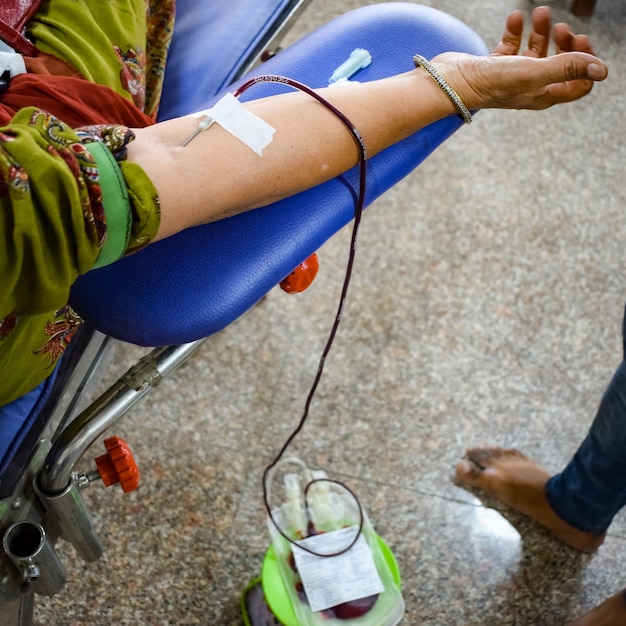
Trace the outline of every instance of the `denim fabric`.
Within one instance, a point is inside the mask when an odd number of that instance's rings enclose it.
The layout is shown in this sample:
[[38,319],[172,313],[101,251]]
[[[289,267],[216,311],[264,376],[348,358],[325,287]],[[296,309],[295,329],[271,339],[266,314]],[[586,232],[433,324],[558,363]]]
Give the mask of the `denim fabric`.
[[[623,360],[614,375],[605,392],[594,420],[587,436],[572,459],[563,472],[552,477],[546,485],[546,495],[549,503],[559,516],[577,529],[599,535],[607,530],[617,512],[626,505],[626,364]],[[623,323],[624,353],[626,359],[626,314]]]

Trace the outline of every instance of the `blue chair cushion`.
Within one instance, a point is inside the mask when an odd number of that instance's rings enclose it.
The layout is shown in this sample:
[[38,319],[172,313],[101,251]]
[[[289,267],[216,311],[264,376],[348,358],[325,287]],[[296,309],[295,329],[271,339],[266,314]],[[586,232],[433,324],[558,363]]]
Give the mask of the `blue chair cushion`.
[[21,468],[30,456],[35,439],[39,436],[42,424],[42,411],[51,395],[59,368],[57,366],[48,378],[30,392],[7,405],[0,407],[0,500],[8,496]]
[[207,98],[214,95],[229,85],[239,76],[242,67],[246,67],[275,29],[275,24],[282,24],[284,16],[292,12],[301,0],[212,0],[206,3],[195,0],[177,0],[175,28],[167,61],[162,97],[159,112],[159,120],[178,117],[203,108]]
[[[153,346],[186,343],[218,332],[239,317],[353,218],[358,171],[354,170],[341,177],[270,206],[179,233],[117,263],[81,276],[72,290],[71,303],[82,316],[102,332],[138,345]],[[429,58],[448,50],[484,55],[488,49],[476,33],[458,20],[435,9],[409,3],[388,3],[360,8],[335,19],[282,52],[251,74],[281,74],[315,87],[325,86],[334,69],[357,47],[369,49],[374,62],[355,78],[363,82],[413,69],[412,55],[417,52]],[[462,124],[456,115],[431,125],[369,160],[367,205],[410,172]],[[263,97],[286,88],[278,85],[258,85],[247,91],[243,99]],[[208,107],[217,99],[209,93],[201,104],[197,93],[193,103],[180,109],[184,113]]]

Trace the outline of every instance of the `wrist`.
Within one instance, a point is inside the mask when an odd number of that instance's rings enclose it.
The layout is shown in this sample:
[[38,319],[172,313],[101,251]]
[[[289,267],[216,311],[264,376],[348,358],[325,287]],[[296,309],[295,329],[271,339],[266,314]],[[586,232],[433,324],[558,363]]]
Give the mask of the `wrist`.
[[413,58],[416,68],[420,68],[425,71],[441,91],[447,98],[451,104],[454,110],[463,121],[467,124],[471,123],[472,119],[471,113],[464,100],[451,85],[436,65],[431,63],[424,57],[416,53]]

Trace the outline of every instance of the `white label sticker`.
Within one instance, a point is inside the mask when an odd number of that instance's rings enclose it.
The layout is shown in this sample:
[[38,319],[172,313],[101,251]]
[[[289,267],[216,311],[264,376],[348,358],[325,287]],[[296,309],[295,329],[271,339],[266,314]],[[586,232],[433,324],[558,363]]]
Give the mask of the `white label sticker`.
[[[376,568],[371,550],[362,534],[350,550],[343,554],[331,557],[316,556],[294,547],[294,558],[312,611],[317,612],[348,602],[378,594],[384,592],[384,586]],[[337,552],[352,542],[358,531],[358,525],[307,538],[297,543],[321,554]]]
[[271,143],[275,130],[272,126],[246,108],[231,92],[222,97],[212,108],[192,114],[192,117],[201,117],[208,116],[228,132],[248,146],[261,157],[264,148]]

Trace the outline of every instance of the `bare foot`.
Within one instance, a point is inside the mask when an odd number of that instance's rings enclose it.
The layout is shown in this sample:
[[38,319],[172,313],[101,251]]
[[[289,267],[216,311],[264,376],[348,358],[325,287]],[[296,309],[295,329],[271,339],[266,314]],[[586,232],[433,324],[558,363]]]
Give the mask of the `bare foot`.
[[515,449],[487,448],[475,448],[466,451],[466,458],[456,466],[456,475],[458,480],[481,490],[517,511],[529,516],[535,521],[551,531],[567,545],[583,552],[592,552],[604,542],[604,535],[598,536],[578,530],[559,518],[549,504],[545,495],[545,486],[550,474],[531,459]]
[[567,624],[566,626],[623,626],[626,622],[626,590],[624,590],[609,598],[597,607],[582,616],[576,620]]

